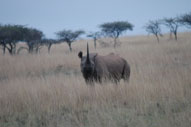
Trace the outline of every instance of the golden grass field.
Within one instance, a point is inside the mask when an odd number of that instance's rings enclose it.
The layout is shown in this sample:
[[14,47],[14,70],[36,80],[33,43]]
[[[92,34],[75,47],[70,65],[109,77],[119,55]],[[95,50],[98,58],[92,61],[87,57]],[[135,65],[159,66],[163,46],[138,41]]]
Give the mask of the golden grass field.
[[47,54],[47,48],[42,49],[41,53],[36,55],[31,55],[25,52],[14,56],[0,54],[0,127],[190,127],[191,125],[191,33],[186,33],[179,33],[178,37],[178,41],[173,40],[169,40],[169,35],[165,35],[158,44],[154,36],[138,36],[124,37],[120,38],[121,46],[114,49],[111,47],[103,48],[98,45],[97,51],[93,48],[93,42],[89,40],[90,52],[96,52],[101,55],[105,55],[111,52],[118,54],[127,60],[131,67],[131,72],[130,81],[128,84],[122,81],[117,85],[107,82],[93,86],[86,85],[80,71],[80,60],[77,55],[81,49],[86,55],[86,48],[87,40],[82,40],[72,44],[73,52],[70,53],[67,44],[52,45],[51,54]]

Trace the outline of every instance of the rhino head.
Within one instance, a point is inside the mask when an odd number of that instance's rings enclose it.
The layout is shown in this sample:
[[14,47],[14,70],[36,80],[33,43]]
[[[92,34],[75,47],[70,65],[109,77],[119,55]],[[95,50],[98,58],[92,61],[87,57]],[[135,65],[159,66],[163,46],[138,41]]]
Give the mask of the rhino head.
[[78,55],[81,60],[81,66],[80,64],[81,68],[81,71],[85,79],[87,80],[91,79],[94,75],[95,71],[95,56],[97,55],[93,54],[89,54],[89,47],[87,43],[87,56],[83,56],[83,52],[81,50]]

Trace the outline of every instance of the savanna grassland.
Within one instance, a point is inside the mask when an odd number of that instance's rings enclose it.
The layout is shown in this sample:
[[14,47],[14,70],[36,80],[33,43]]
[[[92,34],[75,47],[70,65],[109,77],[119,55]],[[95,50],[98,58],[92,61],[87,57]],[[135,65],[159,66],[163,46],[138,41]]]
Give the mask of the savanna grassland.
[[122,81],[117,85],[107,82],[93,86],[86,85],[80,71],[80,60],[77,55],[81,49],[86,55],[86,39],[72,44],[73,50],[71,54],[66,44],[59,44],[52,47],[50,55],[47,52],[47,47],[43,48],[40,54],[35,55],[31,55],[23,51],[18,55],[13,56],[0,54],[0,127],[89,127],[191,127],[191,33],[179,33],[177,41],[169,39],[169,35],[165,35],[158,44],[154,36],[137,36],[120,38],[121,45],[115,49],[112,47],[101,48],[99,44],[96,51],[93,46],[93,42],[89,40],[90,52],[96,52],[103,55],[113,52],[118,54],[127,60],[131,67],[130,83],[126,83]]

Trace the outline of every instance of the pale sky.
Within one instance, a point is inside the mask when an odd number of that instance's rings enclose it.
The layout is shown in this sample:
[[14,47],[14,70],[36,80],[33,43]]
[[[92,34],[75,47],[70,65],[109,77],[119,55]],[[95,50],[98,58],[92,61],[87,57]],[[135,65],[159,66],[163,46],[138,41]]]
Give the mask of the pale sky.
[[[107,22],[118,21],[128,21],[135,26],[133,31],[126,32],[127,35],[131,35],[146,34],[146,33],[143,27],[149,20],[153,20],[160,19],[166,17],[174,17],[191,11],[191,0],[0,0],[0,24],[15,24],[26,25],[30,27],[36,28],[43,31],[43,32],[47,38],[55,38],[55,32],[65,29],[69,29],[74,30],[82,29],[88,32],[91,31],[97,31],[99,30],[98,26],[103,23]],[[167,31],[166,29],[162,31]]]

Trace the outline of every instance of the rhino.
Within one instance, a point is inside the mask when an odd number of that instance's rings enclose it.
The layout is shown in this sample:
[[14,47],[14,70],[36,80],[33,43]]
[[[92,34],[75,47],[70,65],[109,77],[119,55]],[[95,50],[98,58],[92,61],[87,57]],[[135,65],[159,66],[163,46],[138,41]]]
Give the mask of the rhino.
[[105,56],[100,55],[97,53],[89,53],[89,48],[87,43],[87,55],[85,56],[83,56],[83,52],[81,50],[78,54],[78,56],[81,60],[81,71],[84,78],[87,84],[91,84],[95,82],[102,83],[103,80],[107,80],[117,83],[115,84],[119,83],[120,79],[122,79],[125,81],[129,82],[130,72],[130,66],[125,59],[113,53],[111,53]]

